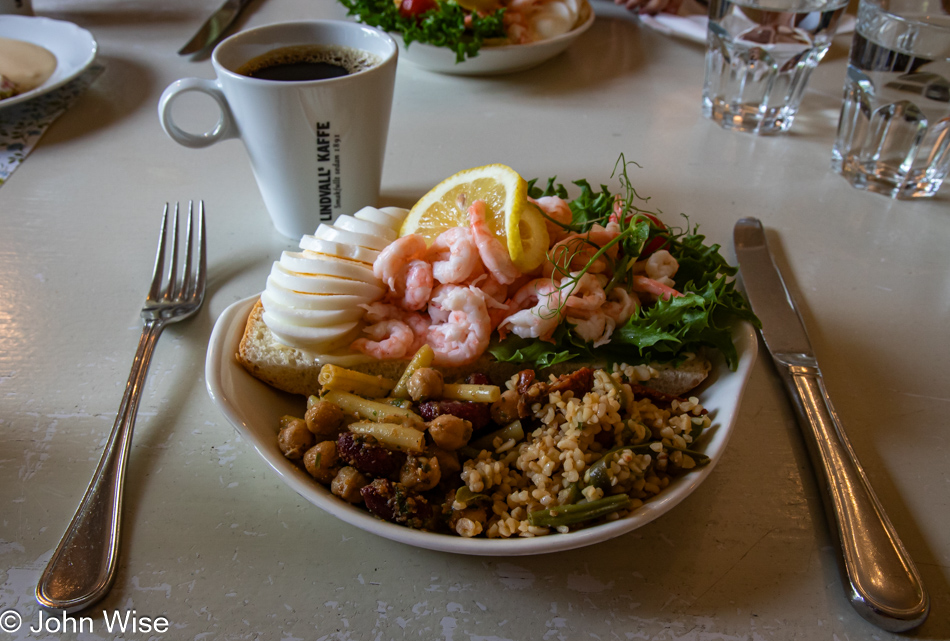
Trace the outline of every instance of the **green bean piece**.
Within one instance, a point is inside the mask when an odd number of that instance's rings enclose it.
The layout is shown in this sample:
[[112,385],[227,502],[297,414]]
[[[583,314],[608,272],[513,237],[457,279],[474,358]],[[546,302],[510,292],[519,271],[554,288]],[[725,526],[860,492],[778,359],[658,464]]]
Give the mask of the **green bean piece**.
[[583,497],[582,490],[582,484],[579,482],[572,482],[568,487],[569,492],[567,500],[564,504],[574,504],[578,502]]
[[690,456],[695,462],[697,467],[701,467],[707,465],[711,461],[710,457],[698,451],[670,446],[666,449],[674,451],[679,451],[686,455]]
[[533,526],[548,527],[556,527],[584,522],[596,519],[631,506],[631,499],[625,494],[618,494],[605,497],[594,501],[558,506],[530,512],[528,516],[529,523]]
[[473,503],[480,501],[489,500],[491,496],[481,493],[476,493],[466,486],[461,486],[456,492],[455,497],[455,501],[462,504],[467,507]]
[[475,448],[470,445],[466,445],[455,451],[459,457],[460,461],[473,460],[477,458],[481,450]]
[[520,420],[515,420],[504,427],[500,429],[480,437],[468,444],[473,448],[479,451],[484,450],[494,451],[493,442],[496,437],[500,437],[503,444],[510,439],[514,439],[517,443],[525,438],[525,433],[522,424]]
[[623,385],[614,379],[607,370],[604,370],[607,379],[612,388],[616,391],[617,397],[621,404],[621,410],[620,415],[623,416],[630,404],[633,399],[633,393],[624,389]]
[[703,428],[703,420],[694,421],[691,417],[691,430],[689,434],[693,443],[701,435]]
[[413,374],[419,369],[431,365],[434,357],[434,353],[432,349],[428,344],[424,344],[415,354],[412,358],[391,392],[392,396],[396,398],[409,398],[408,383]]
[[584,475],[584,480],[588,485],[592,485],[606,491],[611,485],[608,470],[611,457],[625,450],[629,450],[636,452],[636,446],[622,445],[613,448],[607,451],[604,455],[588,468]]
[[[710,457],[698,451],[672,446],[663,446],[666,451],[679,451],[693,458],[698,468],[710,463]],[[648,454],[655,456],[659,453],[650,448],[650,443],[646,443],[628,447],[627,449],[631,449],[635,454]]]

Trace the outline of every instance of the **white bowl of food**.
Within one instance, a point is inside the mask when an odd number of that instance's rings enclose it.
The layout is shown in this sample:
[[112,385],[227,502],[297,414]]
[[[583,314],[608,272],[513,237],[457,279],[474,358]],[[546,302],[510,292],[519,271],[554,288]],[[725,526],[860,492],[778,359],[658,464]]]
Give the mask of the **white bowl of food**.
[[606,193],[588,193],[570,203],[556,195],[528,199],[524,180],[507,166],[492,165],[454,174],[425,195],[411,211],[369,207],[301,238],[301,252],[284,252],[271,271],[265,291],[230,306],[215,323],[206,360],[207,390],[224,415],[292,489],[321,509],[364,530],[417,547],[473,555],[529,555],[571,549],[616,537],[649,523],[684,500],[707,478],[725,450],[756,354],[755,319],[729,277],[735,272],[692,230],[678,230]]
[[[435,33],[414,28],[399,32],[397,22],[381,19],[367,11],[355,14],[359,20],[390,31],[400,47],[400,58],[428,71],[454,75],[497,75],[517,72],[535,67],[563,52],[594,23],[595,15],[587,0],[541,0],[537,2],[520,2],[516,0],[468,0],[464,4],[482,4],[505,13],[495,32],[486,36],[480,48],[471,55],[459,55],[455,49],[457,41],[454,35],[444,37],[434,28]],[[356,7],[362,0],[348,0],[344,3],[351,7],[351,13],[358,11]],[[417,5],[431,0],[403,0]]]

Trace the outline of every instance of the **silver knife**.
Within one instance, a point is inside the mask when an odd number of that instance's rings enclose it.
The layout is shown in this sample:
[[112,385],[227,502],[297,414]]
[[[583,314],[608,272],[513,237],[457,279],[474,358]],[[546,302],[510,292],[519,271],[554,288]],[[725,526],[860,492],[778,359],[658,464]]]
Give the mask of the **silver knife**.
[[215,45],[224,35],[227,30],[250,1],[251,0],[226,0],[224,4],[213,14],[207,20],[186,45],[178,51],[178,55],[187,55],[201,52]]
[[761,334],[791,398],[810,453],[832,534],[836,541],[847,594],[852,605],[861,616],[882,629],[896,632],[909,630],[922,624],[929,614],[929,598],[914,564],[885,513],[856,457],[827,393],[818,364],[796,305],[772,259],[761,222],[753,218],[743,218],[734,227],[734,242],[741,275],[752,309],[762,323]]

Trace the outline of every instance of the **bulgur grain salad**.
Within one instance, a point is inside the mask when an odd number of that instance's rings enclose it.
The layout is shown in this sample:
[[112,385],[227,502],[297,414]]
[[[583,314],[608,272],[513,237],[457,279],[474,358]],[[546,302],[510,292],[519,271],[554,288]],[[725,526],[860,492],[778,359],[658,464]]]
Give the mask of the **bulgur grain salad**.
[[327,365],[321,372],[322,393],[310,397],[304,417],[282,417],[278,441],[281,451],[341,500],[363,507],[380,519],[427,531],[493,539],[564,533],[627,516],[666,488],[673,478],[710,461],[691,446],[711,421],[697,398],[673,397],[645,386],[654,373],[649,366],[614,365],[611,371],[583,367],[571,373],[539,380],[533,370],[523,370],[497,387],[484,374],[472,374],[462,383],[445,383],[440,372],[427,366],[424,347],[397,381]]

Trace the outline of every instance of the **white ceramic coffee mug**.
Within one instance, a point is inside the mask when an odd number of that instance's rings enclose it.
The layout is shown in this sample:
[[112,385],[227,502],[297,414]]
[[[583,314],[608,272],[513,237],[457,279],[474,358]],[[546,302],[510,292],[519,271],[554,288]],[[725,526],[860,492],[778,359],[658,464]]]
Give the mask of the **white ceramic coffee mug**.
[[[166,88],[157,107],[162,127],[173,140],[187,147],[200,148],[231,138],[240,138],[245,146],[260,190],[274,226],[281,234],[295,239],[314,232],[320,223],[329,223],[342,214],[350,214],[365,206],[377,204],[391,108],[398,51],[395,42],[384,32],[359,24],[337,21],[303,21],[268,25],[235,34],[217,45],[211,58],[217,79],[180,78]],[[267,80],[240,75],[237,70],[252,59],[281,47],[311,45],[346,47],[370,53],[378,59],[378,65],[337,78],[302,81]],[[172,106],[177,96],[187,92],[203,92],[215,100],[220,108],[220,116],[213,130],[199,134],[183,131],[172,118]]]

